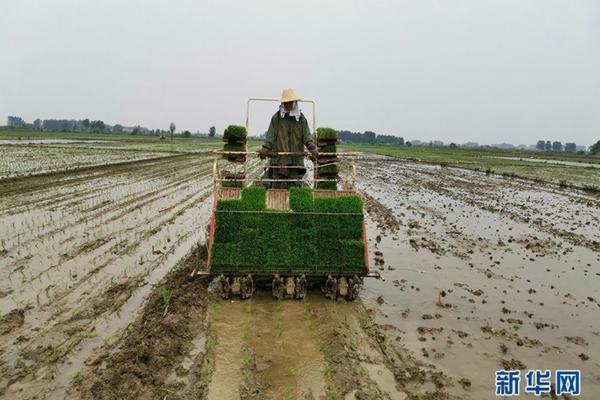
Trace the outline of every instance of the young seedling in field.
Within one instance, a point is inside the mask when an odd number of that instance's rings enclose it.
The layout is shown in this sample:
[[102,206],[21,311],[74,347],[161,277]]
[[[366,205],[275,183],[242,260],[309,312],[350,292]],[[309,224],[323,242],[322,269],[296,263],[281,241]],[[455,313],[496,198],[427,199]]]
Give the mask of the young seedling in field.
[[242,364],[244,368],[248,368],[251,364],[252,360],[252,358],[250,350],[246,349],[246,351],[244,351],[244,354],[242,360]]
[[213,305],[213,311],[212,309],[213,318],[218,319],[220,312],[220,304],[221,298],[219,297],[217,301]]
[[335,390],[329,393],[329,400],[339,400],[339,396]]
[[17,356],[17,357],[15,361],[15,365],[18,366],[24,365],[24,361],[22,356],[21,355]]
[[73,375],[73,380],[76,381],[80,380],[82,377],[82,372],[83,371],[79,370]]
[[358,372],[359,372],[359,375],[363,378],[365,378],[367,376],[367,372],[366,368],[362,365],[361,365]]
[[206,377],[209,375],[210,371],[210,366],[208,361],[206,360],[205,359],[203,366],[201,370],[201,373],[202,377]]
[[246,325],[244,328],[243,335],[244,340],[246,341],[250,340],[251,336],[251,331],[250,327]]
[[310,304],[306,299],[305,301],[305,318],[307,321],[311,321],[312,319],[312,309]]
[[88,332],[87,337],[89,338],[93,338],[97,337],[97,332],[94,330],[90,330],[92,331]]
[[206,352],[207,356],[209,356],[213,354],[215,345],[215,341],[214,337],[212,333],[209,333],[206,343]]
[[61,353],[60,348],[58,345],[54,345],[52,348],[51,355],[50,355],[53,360],[55,360],[59,358]]
[[354,336],[350,333],[348,332],[346,335],[346,345],[350,348],[354,350],[356,347],[356,342]]
[[284,375],[287,376],[293,376],[295,373],[295,368],[294,370],[293,366],[286,366],[284,369]]
[[171,299],[171,295],[169,289],[165,285],[161,285],[161,294],[163,302],[163,309],[164,307],[163,316],[167,314]]
[[332,373],[332,369],[329,363],[325,367],[323,372],[324,374],[327,378],[331,377]]

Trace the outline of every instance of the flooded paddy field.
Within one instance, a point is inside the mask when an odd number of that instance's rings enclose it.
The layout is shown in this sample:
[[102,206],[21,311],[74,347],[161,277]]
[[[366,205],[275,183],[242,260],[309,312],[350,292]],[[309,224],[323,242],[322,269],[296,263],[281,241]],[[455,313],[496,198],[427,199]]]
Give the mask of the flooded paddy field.
[[49,173],[67,170],[73,170],[87,167],[155,158],[167,156],[169,152],[146,151],[148,152],[127,150],[115,151],[107,151],[102,147],[86,147],[74,145],[65,146],[41,144],[21,145],[8,145],[0,144],[0,151],[2,155],[0,159],[0,178],[12,178]]
[[372,268],[381,269],[386,281],[366,280],[360,301],[349,303],[327,301],[316,287],[305,301],[276,301],[264,290],[248,302],[218,300],[208,293],[208,279],[188,279],[189,272],[205,263],[205,234],[212,203],[212,159],[209,154],[172,153],[168,156],[0,181],[0,398],[15,399],[192,399],[493,399],[494,371],[505,368],[550,369],[566,368],[582,370],[584,398],[600,396],[600,228],[600,200],[591,194],[515,179],[505,179],[478,172],[370,157],[358,167],[359,187],[365,198]]
[[490,176],[472,171],[383,159],[364,162],[360,169],[360,187],[366,197],[369,212],[370,250],[379,260],[386,282],[369,281],[362,296],[382,302],[375,321],[387,327],[387,332],[396,338],[392,342],[414,354],[421,361],[433,366],[448,378],[448,391],[461,398],[470,399],[493,398],[495,388],[494,371],[502,369],[580,369],[582,374],[583,398],[598,398],[600,390],[600,199],[586,193],[521,180]]

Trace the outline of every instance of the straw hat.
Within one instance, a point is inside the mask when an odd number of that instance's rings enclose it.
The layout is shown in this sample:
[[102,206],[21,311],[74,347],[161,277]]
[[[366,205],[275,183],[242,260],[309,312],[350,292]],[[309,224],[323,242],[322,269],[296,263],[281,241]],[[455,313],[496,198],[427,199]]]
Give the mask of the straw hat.
[[294,89],[289,88],[283,90],[281,98],[281,103],[296,101],[300,100],[300,98],[296,96],[293,90]]

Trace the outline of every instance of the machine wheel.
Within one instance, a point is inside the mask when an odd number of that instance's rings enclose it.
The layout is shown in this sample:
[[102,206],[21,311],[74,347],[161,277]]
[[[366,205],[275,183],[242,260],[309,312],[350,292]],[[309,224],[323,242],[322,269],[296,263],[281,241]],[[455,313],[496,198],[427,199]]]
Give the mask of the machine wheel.
[[338,289],[338,283],[336,279],[330,275],[328,275],[328,277],[323,288],[323,291],[326,297],[332,300],[336,300],[337,299]]
[[301,275],[295,278],[296,282],[295,283],[295,298],[299,300],[305,299],[307,290],[307,285],[306,278],[304,274]]
[[347,301],[351,301],[355,300],[358,296],[360,288],[360,286],[362,283],[362,279],[355,275],[353,277],[348,279],[349,285],[347,297]]
[[291,299],[295,298],[296,294],[296,289],[295,280],[293,276],[288,276],[290,277],[285,278],[284,297],[286,299]]
[[349,290],[349,286],[348,279],[345,277],[341,277],[339,278],[338,279],[338,292],[341,297],[347,298]]
[[223,299],[227,299],[230,297],[231,287],[229,282],[229,278],[221,274],[218,279],[219,285],[218,292],[221,296]]
[[285,288],[284,281],[278,274],[276,274],[273,279],[272,284],[272,292],[273,296],[277,298],[279,300],[283,299],[284,295]]
[[242,299],[246,299],[250,298],[253,294],[255,289],[253,281],[251,274],[249,274],[246,276],[241,278],[240,297]]

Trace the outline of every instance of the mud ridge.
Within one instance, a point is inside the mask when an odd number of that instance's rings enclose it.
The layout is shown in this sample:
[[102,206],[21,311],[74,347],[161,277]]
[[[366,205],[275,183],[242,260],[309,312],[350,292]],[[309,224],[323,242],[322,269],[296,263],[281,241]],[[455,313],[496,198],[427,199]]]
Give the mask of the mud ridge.
[[[85,373],[77,386],[77,397],[84,399],[104,399],[129,398],[164,399],[166,395],[170,399],[189,398],[190,394],[177,394],[180,384],[168,382],[174,366],[181,362],[189,352],[197,330],[202,327],[208,305],[206,280],[189,280],[188,276],[191,268],[205,261],[206,248],[197,248],[164,278],[162,283],[152,292],[136,320],[129,328],[115,348],[106,348],[93,360],[89,361],[90,371]],[[195,395],[202,395],[203,385],[194,388]]]

